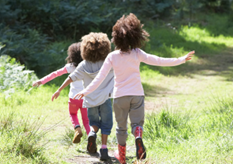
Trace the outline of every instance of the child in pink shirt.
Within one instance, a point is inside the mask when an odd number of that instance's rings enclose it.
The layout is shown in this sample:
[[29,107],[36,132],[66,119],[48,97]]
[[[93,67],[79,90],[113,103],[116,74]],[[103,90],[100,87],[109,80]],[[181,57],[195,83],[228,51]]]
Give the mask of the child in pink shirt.
[[178,58],[164,58],[149,54],[140,49],[143,42],[147,41],[148,33],[142,29],[142,25],[138,19],[134,14],[130,14],[119,19],[113,27],[112,36],[112,40],[115,45],[117,50],[110,53],[105,60],[104,64],[98,74],[89,86],[75,96],[74,98],[78,97],[81,98],[89,94],[95,90],[102,82],[105,78],[109,71],[113,68],[115,77],[114,81],[113,100],[113,105],[115,114],[115,118],[117,122],[116,132],[118,144],[118,151],[114,154],[117,159],[122,163],[126,163],[125,158],[126,151],[127,127],[127,120],[129,115],[131,123],[132,134],[135,136],[136,153],[137,159],[146,159],[146,151],[142,139],[144,119],[144,93],[140,77],[140,63],[143,62],[151,65],[162,66],[174,66],[179,65],[185,63],[185,61],[190,60],[195,52],[193,51],[182,57]]
[[[74,137],[73,139],[73,143],[79,143],[82,136],[82,132],[81,129],[77,115],[78,110],[80,109],[81,114],[83,123],[84,126],[87,134],[88,135],[90,131],[89,120],[87,114],[87,108],[83,108],[83,99],[80,100],[76,99],[72,99],[76,93],[80,92],[83,88],[83,85],[81,80],[73,82],[70,85],[69,100],[68,102],[69,106],[69,112],[72,124],[73,124],[75,131]],[[62,68],[58,70],[53,72],[39,80],[33,83],[33,87],[37,86],[37,87],[42,84],[44,84],[54,79],[55,78],[64,74],[71,73],[74,71],[77,66],[82,60],[80,50],[81,43],[79,41],[78,43],[74,43],[69,46],[68,51],[67,64]]]

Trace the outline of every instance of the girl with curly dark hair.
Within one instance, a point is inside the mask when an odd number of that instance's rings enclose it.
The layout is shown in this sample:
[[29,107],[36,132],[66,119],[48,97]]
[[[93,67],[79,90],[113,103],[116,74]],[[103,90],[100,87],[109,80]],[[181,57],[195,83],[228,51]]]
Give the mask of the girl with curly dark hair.
[[113,68],[115,78],[114,78],[113,103],[114,110],[115,114],[115,118],[117,122],[116,133],[118,144],[118,151],[114,154],[117,159],[122,163],[126,163],[125,156],[126,152],[127,126],[127,119],[129,115],[131,123],[131,132],[135,137],[136,153],[137,159],[146,159],[146,151],[142,139],[144,119],[144,93],[140,77],[140,63],[143,62],[151,65],[162,66],[174,66],[179,65],[185,63],[185,61],[190,60],[195,52],[193,50],[183,57],[177,58],[164,58],[149,54],[140,49],[140,48],[147,39],[149,35],[144,29],[143,31],[142,25],[138,19],[134,14],[129,14],[128,16],[124,16],[119,19],[113,27],[112,32],[112,40],[116,47],[116,50],[110,53],[107,57],[101,69],[96,77],[89,86],[75,96],[74,98],[86,96],[95,90],[102,82],[105,78],[109,71]]
[[[88,113],[89,123],[91,127],[91,131],[88,135],[88,139],[87,150],[90,153],[96,153],[97,151],[96,139],[98,130],[101,129],[101,133],[102,145],[100,149],[100,160],[106,160],[110,157],[108,156],[107,141],[108,135],[110,135],[113,123],[112,116],[112,107],[111,103],[110,96],[112,92],[114,84],[114,77],[113,70],[109,70],[109,72],[105,75],[105,79],[99,87],[92,93],[84,97],[84,101],[83,106],[88,108]],[[111,44],[106,34],[102,33],[91,33],[82,37],[81,48],[81,55],[84,60],[78,65],[75,71],[71,74],[69,76],[58,90],[54,94],[51,99],[53,99],[58,97],[62,89],[68,85],[72,82],[78,80],[82,80],[85,87],[89,85],[96,76],[101,68],[103,64],[105,59],[111,50]]]
[[[73,124],[75,131],[73,141],[73,143],[79,143],[82,136],[82,132],[81,129],[77,115],[78,110],[80,109],[83,124],[88,135],[90,131],[89,120],[87,116],[87,108],[83,108],[82,106],[83,104],[83,100],[72,99],[76,93],[77,93],[83,89],[82,81],[75,81],[77,82],[70,83],[69,102],[68,101],[69,107],[69,112],[72,124]],[[37,87],[42,84],[44,84],[54,79],[55,78],[64,74],[73,72],[77,66],[82,60],[80,49],[81,45],[80,41],[79,43],[74,43],[69,46],[68,49],[67,53],[68,55],[66,59],[67,63],[64,67],[58,70],[53,72],[39,80],[33,83],[33,87]]]

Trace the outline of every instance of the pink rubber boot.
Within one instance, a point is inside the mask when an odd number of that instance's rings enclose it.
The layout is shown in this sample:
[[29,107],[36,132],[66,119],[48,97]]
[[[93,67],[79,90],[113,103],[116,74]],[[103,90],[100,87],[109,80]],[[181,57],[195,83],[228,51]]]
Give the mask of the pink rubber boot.
[[141,127],[139,126],[137,126],[134,133],[135,137],[136,153],[137,159],[145,159],[146,157],[146,153],[144,145],[143,146],[142,135],[143,131]]
[[126,157],[126,145],[122,146],[119,144],[118,145],[118,151],[117,151],[114,153],[115,159],[116,157],[121,164],[126,164],[126,160],[125,155]]

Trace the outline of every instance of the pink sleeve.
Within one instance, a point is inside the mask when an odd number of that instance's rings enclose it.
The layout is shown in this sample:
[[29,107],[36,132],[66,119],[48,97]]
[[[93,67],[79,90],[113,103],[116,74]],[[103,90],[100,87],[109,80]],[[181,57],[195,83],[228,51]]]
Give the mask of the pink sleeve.
[[159,57],[155,55],[148,54],[145,52],[141,50],[139,50],[140,52],[140,57],[141,61],[145,63],[150,65],[161,66],[175,66],[185,63],[185,59],[187,56],[186,54],[185,56],[178,58],[167,58]]
[[57,77],[62,75],[68,73],[66,67],[64,67],[60,69],[56,71],[55,71],[44,77],[40,80],[42,84],[44,84],[52,80]]
[[85,88],[82,92],[85,96],[96,90],[99,86],[104,80],[108,74],[112,67],[112,66],[109,56],[105,59],[105,60],[99,72],[92,82]]

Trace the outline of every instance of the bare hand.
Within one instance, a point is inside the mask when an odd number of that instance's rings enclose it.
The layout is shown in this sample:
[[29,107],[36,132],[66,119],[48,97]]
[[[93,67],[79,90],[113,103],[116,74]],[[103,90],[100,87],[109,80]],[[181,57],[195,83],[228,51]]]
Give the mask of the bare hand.
[[60,91],[56,91],[53,95],[51,100],[53,101],[53,100],[58,98],[60,94]]
[[185,60],[187,61],[192,59],[193,55],[195,52],[196,51],[192,51],[188,53],[186,59]]
[[73,98],[74,100],[77,96],[79,101],[80,100],[85,96],[81,93],[76,94]]
[[38,87],[42,84],[40,80],[39,80],[35,82],[33,82],[32,86],[34,87]]

